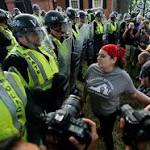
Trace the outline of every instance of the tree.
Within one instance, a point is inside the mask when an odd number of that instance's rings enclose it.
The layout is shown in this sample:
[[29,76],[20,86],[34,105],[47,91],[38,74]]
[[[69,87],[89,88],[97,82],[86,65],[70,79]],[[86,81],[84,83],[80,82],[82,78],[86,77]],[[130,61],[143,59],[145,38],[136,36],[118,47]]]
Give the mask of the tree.
[[130,0],[129,5],[129,13],[132,13],[133,11],[137,13],[139,13],[144,16],[145,16],[145,13],[146,15],[149,11],[150,4],[149,0]]

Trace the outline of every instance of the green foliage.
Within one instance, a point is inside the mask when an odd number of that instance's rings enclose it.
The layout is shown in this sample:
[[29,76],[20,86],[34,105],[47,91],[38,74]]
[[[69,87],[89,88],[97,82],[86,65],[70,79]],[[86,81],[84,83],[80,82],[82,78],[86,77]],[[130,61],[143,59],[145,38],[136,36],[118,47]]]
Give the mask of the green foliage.
[[129,13],[132,13],[134,11],[136,13],[138,13],[144,16],[145,16],[145,13],[146,15],[149,11],[150,4],[150,0],[129,0]]

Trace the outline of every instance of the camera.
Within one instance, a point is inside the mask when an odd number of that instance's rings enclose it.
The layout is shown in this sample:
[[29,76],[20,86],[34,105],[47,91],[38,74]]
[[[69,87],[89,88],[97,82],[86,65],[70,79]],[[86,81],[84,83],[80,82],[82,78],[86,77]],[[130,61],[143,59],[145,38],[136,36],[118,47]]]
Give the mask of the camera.
[[[72,148],[68,148],[69,145],[68,138],[71,136],[75,137],[80,143],[80,144],[84,144],[88,145],[90,142],[91,141],[90,130],[87,124],[82,121],[80,117],[80,113],[81,109],[80,104],[80,99],[79,97],[74,95],[70,95],[64,102],[59,110],[49,113],[45,116],[45,121],[46,121],[48,137],[53,137],[54,140],[55,138],[55,143],[57,140],[57,144],[62,148],[60,149],[74,149]],[[63,147],[68,146],[65,148]]]
[[149,141],[150,139],[150,112],[143,110],[134,110],[130,105],[126,104],[122,106],[121,109],[122,116],[124,117],[125,121],[125,126],[123,130],[123,140],[125,144],[130,145],[134,147],[136,147],[136,146],[138,142],[142,142]]

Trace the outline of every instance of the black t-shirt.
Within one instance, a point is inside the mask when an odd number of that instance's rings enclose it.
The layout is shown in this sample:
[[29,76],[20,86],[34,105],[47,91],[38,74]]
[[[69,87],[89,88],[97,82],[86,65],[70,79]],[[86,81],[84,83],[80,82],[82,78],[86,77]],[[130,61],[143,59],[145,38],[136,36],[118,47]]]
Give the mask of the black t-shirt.
[[133,29],[133,36],[132,38],[130,31],[131,33],[131,29],[130,28],[127,32],[124,40],[125,40],[125,44],[132,45],[134,45],[136,40],[135,36],[137,32],[137,30],[135,29]]

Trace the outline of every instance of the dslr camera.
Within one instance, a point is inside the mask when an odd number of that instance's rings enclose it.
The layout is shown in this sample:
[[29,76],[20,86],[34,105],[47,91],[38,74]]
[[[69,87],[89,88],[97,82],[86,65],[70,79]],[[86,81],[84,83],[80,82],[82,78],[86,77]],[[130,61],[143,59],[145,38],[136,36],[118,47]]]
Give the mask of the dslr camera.
[[136,146],[138,142],[142,142],[149,141],[150,139],[150,112],[143,110],[134,110],[130,105],[126,104],[122,106],[121,109],[122,116],[124,117],[125,121],[125,126],[123,130],[123,139],[124,143],[133,147],[137,147]]
[[81,144],[86,144],[86,145],[90,144],[91,141],[90,130],[87,124],[82,121],[80,117],[80,113],[81,109],[80,104],[80,99],[79,97],[74,95],[70,95],[64,102],[59,110],[57,110],[54,112],[49,113],[46,115],[45,116],[45,120],[47,127],[47,136],[51,138],[47,138],[49,139],[54,139],[55,143],[60,146],[60,149],[73,149],[73,145],[69,142],[68,143],[68,138],[71,136],[75,137],[80,143]]

